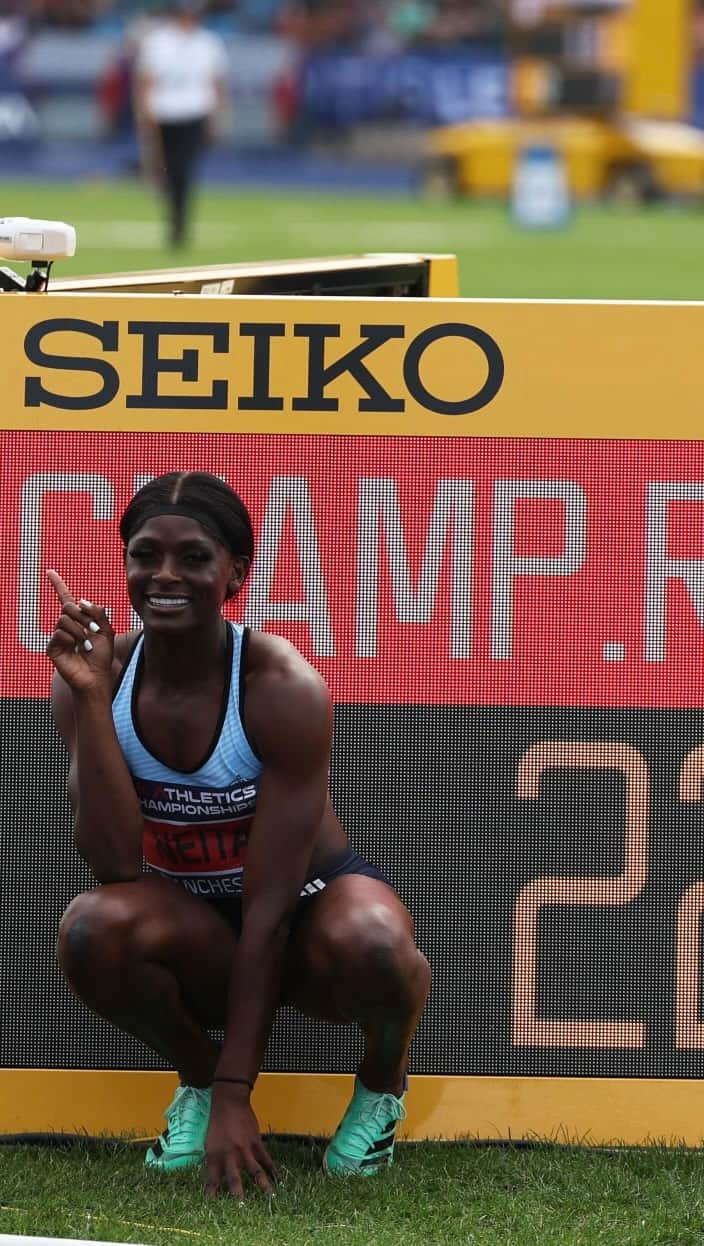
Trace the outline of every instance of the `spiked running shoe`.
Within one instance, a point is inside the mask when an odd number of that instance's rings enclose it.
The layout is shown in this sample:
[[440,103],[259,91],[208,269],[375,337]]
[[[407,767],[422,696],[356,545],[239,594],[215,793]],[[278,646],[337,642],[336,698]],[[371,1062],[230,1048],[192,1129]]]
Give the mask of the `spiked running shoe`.
[[393,1163],[396,1124],[406,1116],[403,1095],[399,1098],[390,1093],[371,1092],[356,1077],[354,1095],[339,1126],[324,1155],[323,1166],[326,1173],[335,1176],[370,1176]]
[[167,1127],[154,1144],[146,1153],[145,1166],[163,1171],[172,1171],[200,1166],[205,1157],[205,1142],[209,1121],[212,1093],[211,1088],[199,1088],[181,1085],[177,1090],[175,1097],[165,1113]]

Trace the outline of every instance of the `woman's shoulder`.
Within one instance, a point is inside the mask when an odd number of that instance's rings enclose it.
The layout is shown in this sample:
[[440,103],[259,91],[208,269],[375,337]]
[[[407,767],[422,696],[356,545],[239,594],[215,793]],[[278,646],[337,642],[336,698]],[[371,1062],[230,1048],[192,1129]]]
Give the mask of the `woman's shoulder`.
[[278,635],[251,629],[246,659],[245,674],[247,689],[247,728],[251,731],[260,757],[275,756],[283,742],[290,753],[290,741],[295,740],[299,751],[307,749],[322,753],[328,749],[332,706],[330,691],[322,676],[293,644]]
[[251,628],[248,632],[247,661],[246,674],[254,676],[271,676],[294,680],[299,679],[307,680],[311,678],[324,682],[319,673],[293,644],[281,636]]
[[330,696],[327,684],[320,673],[291,642],[278,635],[249,628],[249,640],[244,671],[249,693],[261,694],[268,702],[282,700],[305,711],[306,707],[325,704]]

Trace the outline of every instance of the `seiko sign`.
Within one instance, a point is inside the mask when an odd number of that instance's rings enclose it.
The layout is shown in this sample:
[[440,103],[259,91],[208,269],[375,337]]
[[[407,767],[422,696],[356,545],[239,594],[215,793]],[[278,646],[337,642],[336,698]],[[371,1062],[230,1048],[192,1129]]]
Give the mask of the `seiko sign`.
[[[356,410],[371,414],[403,413],[409,400],[431,413],[448,416],[466,416],[485,408],[498,394],[504,378],[504,357],[495,339],[477,326],[461,322],[437,323],[411,336],[405,324],[360,324],[355,345],[335,351],[335,340],[343,337],[341,323],[319,323],[176,321],[137,319],[126,321],[54,317],[32,325],[23,342],[27,361],[42,371],[25,374],[24,399],[26,408],[45,406],[67,411],[90,411],[106,407],[119,397],[127,409],[167,410],[338,412],[341,399],[329,391],[334,382],[349,378],[357,385]],[[473,354],[483,356],[484,380],[477,384],[475,363],[470,368],[466,354],[459,355],[452,380],[452,398],[441,392],[447,373],[429,367],[426,352],[439,342],[468,344]],[[125,348],[125,335],[129,335],[131,356],[137,341],[140,361],[137,373],[130,366],[129,393],[121,374],[120,361],[109,358]],[[386,343],[399,341],[397,377],[392,385],[388,365],[379,367]],[[88,394],[73,393],[77,373],[95,379]],[[292,348],[296,353],[296,369],[290,367]],[[61,382],[68,374],[73,382],[66,387]],[[66,334],[71,334],[71,351],[66,348]],[[58,350],[56,334],[63,335]]]

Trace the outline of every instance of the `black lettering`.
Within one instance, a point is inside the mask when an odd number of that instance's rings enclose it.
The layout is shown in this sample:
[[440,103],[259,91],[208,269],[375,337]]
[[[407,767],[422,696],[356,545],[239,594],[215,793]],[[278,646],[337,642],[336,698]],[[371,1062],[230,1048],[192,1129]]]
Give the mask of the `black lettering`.
[[249,832],[242,830],[236,831],[233,832],[232,852],[235,859],[248,844]]
[[251,396],[241,396],[238,400],[238,408],[242,410],[282,410],[284,406],[284,399],[270,395],[270,374],[271,339],[275,336],[285,336],[285,323],[255,323],[245,322],[240,325],[240,336],[250,336],[254,338],[253,383]]
[[175,850],[173,845],[167,837],[155,831],[154,834],[154,840],[159,856],[164,860],[174,864],[178,864],[178,855]]
[[[473,413],[488,405],[498,393],[504,379],[504,360],[499,346],[491,336],[475,326],[459,323],[447,323],[430,327],[418,334],[407,350],[404,362],[404,379],[408,390],[418,403],[428,410],[439,414],[455,416]],[[488,375],[485,383],[477,393],[465,399],[452,402],[444,400],[430,393],[420,380],[420,365],[423,353],[430,344],[440,339],[453,336],[463,338],[476,344],[484,353],[488,367]]]
[[332,364],[324,367],[325,342],[327,338],[339,338],[341,331],[338,325],[300,324],[294,326],[294,335],[309,338],[308,391],[306,396],[292,399],[293,410],[310,411],[338,411],[339,400],[324,397],[324,388],[344,373],[349,372],[368,396],[359,400],[358,410],[379,413],[404,411],[405,401],[391,397],[363,363],[364,359],[386,341],[404,337],[404,327],[400,325],[360,325],[360,335],[365,339]]
[[162,373],[178,373],[184,382],[191,383],[198,381],[199,350],[186,348],[178,358],[162,358],[159,353],[161,336],[198,336],[212,338],[213,353],[227,353],[229,346],[229,326],[227,322],[169,322],[129,321],[128,333],[141,335],[143,339],[142,393],[126,397],[126,407],[133,408],[184,410],[226,410],[228,398],[228,384],[226,380],[214,380],[210,395],[162,395],[158,393],[159,378]]
[[195,840],[186,840],[180,837],[176,840],[176,844],[181,862],[186,863],[190,863],[194,861],[193,853],[196,848]]
[[65,318],[54,318],[38,323],[28,330],[24,343],[25,354],[28,360],[40,367],[73,372],[92,372],[102,379],[102,389],[95,393],[84,397],[63,395],[45,388],[39,376],[27,376],[25,380],[25,406],[38,407],[42,404],[62,410],[92,410],[109,404],[115,397],[119,388],[119,374],[111,364],[104,360],[81,356],[72,356],[52,354],[44,350],[42,344],[45,335],[54,332],[66,331],[85,334],[97,340],[105,351],[116,351],[118,346],[118,321],[107,321],[102,324],[79,319]]

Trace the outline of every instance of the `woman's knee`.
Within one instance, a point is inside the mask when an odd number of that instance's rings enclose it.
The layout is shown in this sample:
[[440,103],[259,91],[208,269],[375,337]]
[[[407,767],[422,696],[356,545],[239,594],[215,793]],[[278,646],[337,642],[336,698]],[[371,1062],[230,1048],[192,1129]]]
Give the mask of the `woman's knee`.
[[410,917],[400,904],[375,903],[367,908],[340,914],[328,933],[327,952],[334,977],[338,983],[348,983],[353,989],[393,1003],[422,995],[424,1000],[429,987],[430,970],[426,959],[416,946]]
[[93,974],[97,970],[117,967],[124,960],[133,937],[135,922],[134,908],[123,890],[107,885],[79,895],[71,902],[60,923],[57,942],[57,957],[64,973],[70,981],[78,980],[86,973]]

